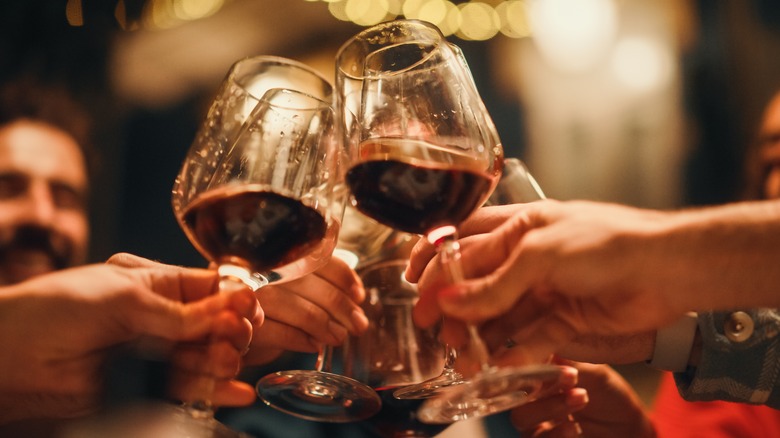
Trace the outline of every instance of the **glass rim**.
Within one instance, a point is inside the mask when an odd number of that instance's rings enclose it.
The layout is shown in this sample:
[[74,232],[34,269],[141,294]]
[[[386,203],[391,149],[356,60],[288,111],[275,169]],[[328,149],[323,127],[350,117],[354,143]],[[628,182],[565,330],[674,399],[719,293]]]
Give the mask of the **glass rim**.
[[362,74],[358,75],[351,74],[343,69],[342,62],[342,56],[350,48],[360,41],[368,42],[371,35],[389,28],[413,25],[422,27],[431,31],[437,36],[436,41],[447,43],[446,38],[438,27],[432,23],[424,20],[416,19],[397,19],[380,23],[364,29],[350,38],[340,46],[335,55],[335,63],[337,74],[341,74],[348,78],[360,80],[366,76]]
[[[300,61],[289,58],[273,55],[257,55],[242,58],[234,62],[228,70],[226,82],[231,82],[242,89],[249,95],[259,101],[264,96],[258,96],[249,89],[244,83],[239,80],[240,69],[247,65],[253,65],[286,66],[293,67],[303,72],[310,74],[324,85],[328,95],[332,98],[334,90],[333,84],[320,72],[312,67]],[[289,89],[307,94],[300,90]],[[279,89],[285,87],[275,87]],[[312,96],[318,100],[319,98]]]

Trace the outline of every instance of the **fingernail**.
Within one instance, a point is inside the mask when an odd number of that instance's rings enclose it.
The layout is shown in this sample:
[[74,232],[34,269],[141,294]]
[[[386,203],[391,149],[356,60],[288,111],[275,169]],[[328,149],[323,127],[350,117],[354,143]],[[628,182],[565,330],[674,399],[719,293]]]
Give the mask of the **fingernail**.
[[575,367],[563,366],[561,368],[561,373],[559,381],[562,386],[573,386],[577,384],[578,378],[578,371]]
[[566,394],[565,402],[566,406],[572,409],[580,409],[587,405],[589,398],[587,391],[583,388],[574,388]]

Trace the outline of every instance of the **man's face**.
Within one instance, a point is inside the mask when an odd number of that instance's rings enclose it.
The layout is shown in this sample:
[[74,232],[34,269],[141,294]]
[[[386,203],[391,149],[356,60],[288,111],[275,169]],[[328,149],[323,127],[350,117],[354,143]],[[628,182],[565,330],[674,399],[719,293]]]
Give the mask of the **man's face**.
[[34,121],[20,120],[0,127],[0,284],[13,284],[37,275],[83,263],[86,258],[89,231],[86,207],[87,177],[84,158],[78,144],[66,133],[49,125]]

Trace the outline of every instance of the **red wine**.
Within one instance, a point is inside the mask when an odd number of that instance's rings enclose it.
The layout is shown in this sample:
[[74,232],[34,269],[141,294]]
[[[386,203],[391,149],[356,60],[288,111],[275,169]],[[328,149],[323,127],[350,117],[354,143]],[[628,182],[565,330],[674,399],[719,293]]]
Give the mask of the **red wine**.
[[361,426],[370,431],[373,436],[385,438],[416,437],[432,437],[440,433],[450,425],[444,424],[426,424],[418,421],[416,412],[425,399],[405,400],[396,399],[393,395],[398,386],[377,388],[376,390],[382,402],[382,407],[379,413],[368,419],[360,422]]
[[263,272],[292,262],[304,256],[317,247],[325,235],[327,227],[324,217],[316,210],[295,199],[256,187],[243,186],[239,188],[228,188],[211,191],[197,199],[183,211],[182,217],[186,233],[206,257],[218,263],[231,263],[243,265],[255,272]]
[[360,161],[347,172],[347,181],[358,210],[389,227],[410,233],[423,234],[441,226],[459,224],[481,205],[489,194],[495,179],[485,171],[489,165],[483,160],[477,160],[465,154],[458,154],[448,149],[412,140],[388,138],[368,141],[359,146]]

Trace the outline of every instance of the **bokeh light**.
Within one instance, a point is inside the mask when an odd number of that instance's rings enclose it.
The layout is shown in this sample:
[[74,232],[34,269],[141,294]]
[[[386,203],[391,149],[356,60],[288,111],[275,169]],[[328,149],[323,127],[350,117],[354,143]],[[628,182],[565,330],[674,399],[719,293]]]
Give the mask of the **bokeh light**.
[[614,40],[617,29],[617,10],[614,0],[528,0],[529,16],[534,43],[551,64],[566,72],[581,72],[590,69],[605,57]]
[[673,56],[669,49],[658,41],[647,38],[637,37],[627,37],[618,42],[612,55],[611,66],[616,77],[619,81],[630,89],[637,92],[649,92],[658,90],[667,85],[672,77],[674,62]]

